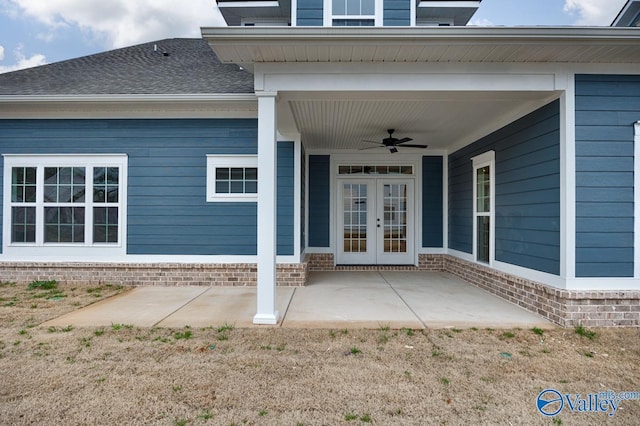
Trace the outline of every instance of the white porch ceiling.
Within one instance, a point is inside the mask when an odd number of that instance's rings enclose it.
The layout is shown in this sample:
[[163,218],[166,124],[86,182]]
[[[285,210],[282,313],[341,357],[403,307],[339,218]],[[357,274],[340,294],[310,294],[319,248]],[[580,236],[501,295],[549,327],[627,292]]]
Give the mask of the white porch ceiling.
[[[451,151],[467,144],[495,130],[549,102],[558,95],[551,92],[440,92],[436,93],[399,93],[390,97],[388,93],[371,93],[349,97],[343,93],[329,93],[309,95],[298,93],[289,97],[283,93],[280,100],[281,108],[289,108],[295,125],[299,131],[307,149],[327,150],[334,149],[357,150],[373,146],[361,140],[379,141],[387,136],[386,129],[394,128],[396,138],[411,137],[415,143],[430,145],[428,150],[404,148],[404,152],[426,152],[436,150]],[[385,151],[373,149],[365,152],[376,153]]]

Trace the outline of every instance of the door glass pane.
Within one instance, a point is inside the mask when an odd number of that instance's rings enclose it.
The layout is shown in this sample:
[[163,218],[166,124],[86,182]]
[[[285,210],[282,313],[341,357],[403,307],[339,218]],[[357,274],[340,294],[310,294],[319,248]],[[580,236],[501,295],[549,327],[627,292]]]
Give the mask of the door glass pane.
[[489,242],[490,216],[478,216],[477,219],[477,260],[483,262],[489,263]]
[[362,253],[367,251],[367,184],[357,184],[345,183],[343,186],[343,198],[344,218],[343,231],[344,253]]
[[383,244],[385,253],[407,253],[407,201],[408,189],[407,184],[402,183],[400,184],[385,184],[383,188],[383,211],[384,229]]

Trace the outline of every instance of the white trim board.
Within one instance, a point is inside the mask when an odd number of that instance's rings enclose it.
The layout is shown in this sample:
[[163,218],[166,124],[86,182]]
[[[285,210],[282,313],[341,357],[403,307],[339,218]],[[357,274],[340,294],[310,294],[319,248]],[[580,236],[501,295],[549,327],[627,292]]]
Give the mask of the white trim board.
[[[17,256],[2,254],[0,257],[0,263],[19,262],[31,263],[46,262],[83,263],[98,263],[105,264],[120,263],[129,264],[140,263],[145,264],[164,263],[169,264],[173,263],[182,264],[257,264],[257,256],[253,255],[122,255],[100,256],[83,255],[82,260],[78,260],[78,257],[69,257],[62,255],[50,255],[36,256],[28,254]],[[284,264],[299,263],[294,256],[276,256],[276,264]]]
[[634,124],[634,130],[635,134],[634,141],[634,277],[640,279],[640,120]]

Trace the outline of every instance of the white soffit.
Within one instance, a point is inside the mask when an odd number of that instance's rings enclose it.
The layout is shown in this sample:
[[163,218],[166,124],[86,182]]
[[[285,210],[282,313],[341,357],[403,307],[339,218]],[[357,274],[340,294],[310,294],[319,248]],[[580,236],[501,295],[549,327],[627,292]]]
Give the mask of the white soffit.
[[430,150],[449,150],[454,146],[461,146],[487,134],[551,101],[558,96],[552,92],[437,92],[416,94],[398,93],[394,96],[387,93],[371,93],[364,95],[326,92],[322,95],[299,93],[293,94],[281,93],[280,104],[288,106],[307,149],[327,150],[332,149],[346,149],[355,150],[372,147],[365,140],[377,141],[387,136],[386,129],[396,128],[396,137],[412,137],[416,143],[427,143]]
[[222,61],[230,63],[287,62],[448,62],[511,63],[523,62],[532,63],[640,63],[640,28],[522,27],[445,27],[369,28],[303,27],[266,28],[262,27],[225,28],[202,28],[202,34]]

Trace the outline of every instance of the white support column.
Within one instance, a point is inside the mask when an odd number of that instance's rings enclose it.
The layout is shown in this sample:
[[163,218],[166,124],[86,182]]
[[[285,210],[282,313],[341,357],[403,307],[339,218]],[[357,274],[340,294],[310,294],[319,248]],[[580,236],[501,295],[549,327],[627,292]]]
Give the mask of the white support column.
[[253,324],[277,324],[279,314],[276,310],[275,300],[276,294],[276,184],[276,159],[277,139],[276,92],[257,92],[258,100],[258,209],[257,226],[258,230],[257,243],[257,311],[253,320]]
[[576,241],[576,151],[575,128],[575,77],[573,73],[557,75],[557,88],[564,91],[560,98],[560,241],[560,277],[566,280],[575,279]]

